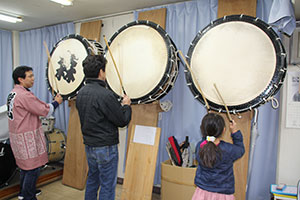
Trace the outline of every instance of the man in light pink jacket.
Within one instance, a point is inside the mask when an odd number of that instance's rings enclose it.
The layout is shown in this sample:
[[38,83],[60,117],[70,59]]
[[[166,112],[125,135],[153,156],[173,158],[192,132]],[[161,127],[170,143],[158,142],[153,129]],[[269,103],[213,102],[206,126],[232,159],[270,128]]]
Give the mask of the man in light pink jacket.
[[9,128],[9,132],[10,142],[17,165],[20,169],[20,184],[21,190],[19,196],[20,199],[29,200],[36,200],[36,182],[40,171],[40,167],[44,165],[48,162],[48,155],[44,132],[41,125],[40,116],[49,117],[63,100],[61,96],[57,94],[53,102],[48,104],[40,100],[28,89],[34,85],[34,77],[32,68],[27,66],[18,66],[13,72],[13,78],[15,85],[13,89],[8,96],[7,101]]

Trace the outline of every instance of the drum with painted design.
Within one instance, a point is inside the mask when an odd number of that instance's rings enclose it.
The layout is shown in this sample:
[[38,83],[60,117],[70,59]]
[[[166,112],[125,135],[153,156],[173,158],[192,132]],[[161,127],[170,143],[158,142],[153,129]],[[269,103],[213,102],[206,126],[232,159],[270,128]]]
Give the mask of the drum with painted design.
[[56,162],[60,161],[64,158],[65,152],[66,141],[64,132],[62,130],[55,128],[53,131],[45,134],[47,143],[48,157],[49,162]]
[[[200,92],[202,90],[203,94],[207,99],[209,104],[212,109],[220,112],[227,112],[214,86],[215,83],[231,113],[246,111],[265,103],[272,98],[279,90],[284,80],[286,73],[286,54],[280,39],[270,25],[257,18],[243,15],[233,15],[218,19],[210,24],[198,33],[190,45],[187,56],[187,60],[195,77],[193,77],[190,71],[186,68],[185,73],[187,84],[196,99],[205,105],[204,100]],[[201,87],[198,89],[196,82]]]
[[[178,68],[176,47],[167,33],[158,25],[149,21],[134,21],[122,27],[112,36],[108,42],[114,59],[116,63],[126,93],[131,98],[132,104],[136,104],[149,103],[159,99],[166,95],[173,86],[178,74]],[[106,68],[106,79],[111,90],[119,96],[123,96],[123,92],[121,86],[120,81],[110,54],[106,48],[105,54],[108,61]]]
[[61,39],[54,47],[51,52],[51,62],[48,62],[46,72],[47,77],[47,81],[49,88],[50,92],[54,91],[55,93],[59,92],[64,100],[74,98],[77,94],[79,90],[84,84],[84,80],[85,78],[83,70],[82,62],[86,57],[88,55],[96,55],[103,54],[103,50],[101,44],[95,41],[87,39],[79,35],[71,34]]

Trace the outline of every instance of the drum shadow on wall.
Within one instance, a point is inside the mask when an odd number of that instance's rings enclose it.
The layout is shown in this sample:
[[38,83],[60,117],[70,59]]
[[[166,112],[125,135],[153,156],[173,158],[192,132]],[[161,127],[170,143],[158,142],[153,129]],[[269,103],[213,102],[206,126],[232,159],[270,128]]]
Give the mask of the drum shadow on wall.
[[[175,45],[164,29],[154,22],[149,21],[139,20],[127,24],[122,27],[112,36],[108,42],[114,59],[118,68],[126,94],[131,98],[132,104],[141,104],[150,103],[159,99],[166,95],[174,85],[178,74],[178,60]],[[110,54],[108,54],[108,48],[105,48],[106,58],[108,62],[106,68],[106,77],[109,88],[120,97],[123,96],[123,91],[119,80],[117,72],[114,67],[112,58]]]
[[202,91],[210,106],[214,110],[218,112],[227,112],[223,104],[214,88],[214,84],[217,84],[227,105],[230,113],[238,113],[253,109],[273,99],[273,97],[279,90],[284,80],[286,73],[286,54],[284,48],[278,35],[273,31],[272,27],[261,20],[250,16],[242,15],[232,15],[221,18],[214,21],[197,34],[190,46],[188,51],[187,60],[191,67],[195,76],[193,79],[189,70],[185,69],[185,75],[188,86],[196,99],[205,105],[203,98],[196,83],[198,81]]

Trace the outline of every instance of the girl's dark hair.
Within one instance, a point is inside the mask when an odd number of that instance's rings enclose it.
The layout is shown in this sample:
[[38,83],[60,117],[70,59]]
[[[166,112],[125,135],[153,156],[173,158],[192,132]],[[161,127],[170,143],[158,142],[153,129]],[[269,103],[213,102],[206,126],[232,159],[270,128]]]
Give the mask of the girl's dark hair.
[[[213,136],[216,138],[220,137],[222,134],[225,126],[225,122],[222,116],[214,113],[207,113],[202,120],[202,122],[200,127],[202,134],[202,135],[205,139],[208,136]],[[200,150],[199,155],[200,155],[200,159],[205,167],[212,168],[213,168],[216,162],[218,157],[221,158],[221,149],[212,142],[207,142],[207,144],[203,146]]]
[[99,74],[101,68],[105,73],[105,68],[107,61],[102,54],[100,55],[89,55],[84,59],[82,63],[83,65],[83,70],[86,78],[98,78],[98,74]]
[[12,74],[12,77],[14,81],[14,84],[20,84],[20,82],[19,82],[18,78],[23,78],[24,80],[26,76],[26,72],[28,71],[32,71],[34,70],[30,67],[26,66],[17,66],[19,67],[15,68]]

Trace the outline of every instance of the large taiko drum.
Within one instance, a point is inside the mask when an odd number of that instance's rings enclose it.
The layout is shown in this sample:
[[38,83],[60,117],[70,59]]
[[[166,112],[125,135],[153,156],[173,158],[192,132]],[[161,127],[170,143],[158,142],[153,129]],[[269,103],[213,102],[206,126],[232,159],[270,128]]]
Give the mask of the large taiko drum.
[[[168,35],[159,25],[149,21],[134,21],[122,27],[112,36],[108,42],[114,59],[116,63],[126,94],[131,98],[132,104],[136,104],[149,103],[159,99],[166,95],[173,86],[178,74],[178,68],[176,48],[170,37]],[[119,96],[123,96],[121,85],[110,54],[107,50],[105,54],[108,61],[106,68],[106,79],[111,90]]]
[[7,106],[6,104],[1,106],[0,107],[0,128],[1,126],[0,131],[0,142],[5,142],[9,137],[8,119],[7,114]]
[[[186,69],[185,73],[187,84],[196,99],[204,104],[204,100],[201,94],[201,90],[212,109],[221,112],[227,112],[214,86],[215,83],[228,109],[232,113],[246,111],[265,103],[273,97],[279,89],[284,80],[286,72],[286,54],[280,39],[270,26],[258,18],[242,15],[233,15],[218,19],[199,32],[191,43],[188,51],[187,60],[190,65],[192,73]],[[197,85],[201,86],[198,89]]]
[[103,53],[103,50],[101,44],[95,41],[87,39],[79,35],[71,34],[61,39],[54,47],[51,52],[51,63],[48,63],[46,71],[48,85],[50,91],[54,90],[55,93],[59,92],[64,100],[72,98],[76,96],[79,90],[83,86],[85,77],[83,70],[82,62],[86,57],[88,55],[98,55]]
[[14,175],[16,172],[16,168],[17,168],[14,156],[11,148],[9,144],[0,142],[0,183],[0,188],[8,185],[10,180],[14,177]]

